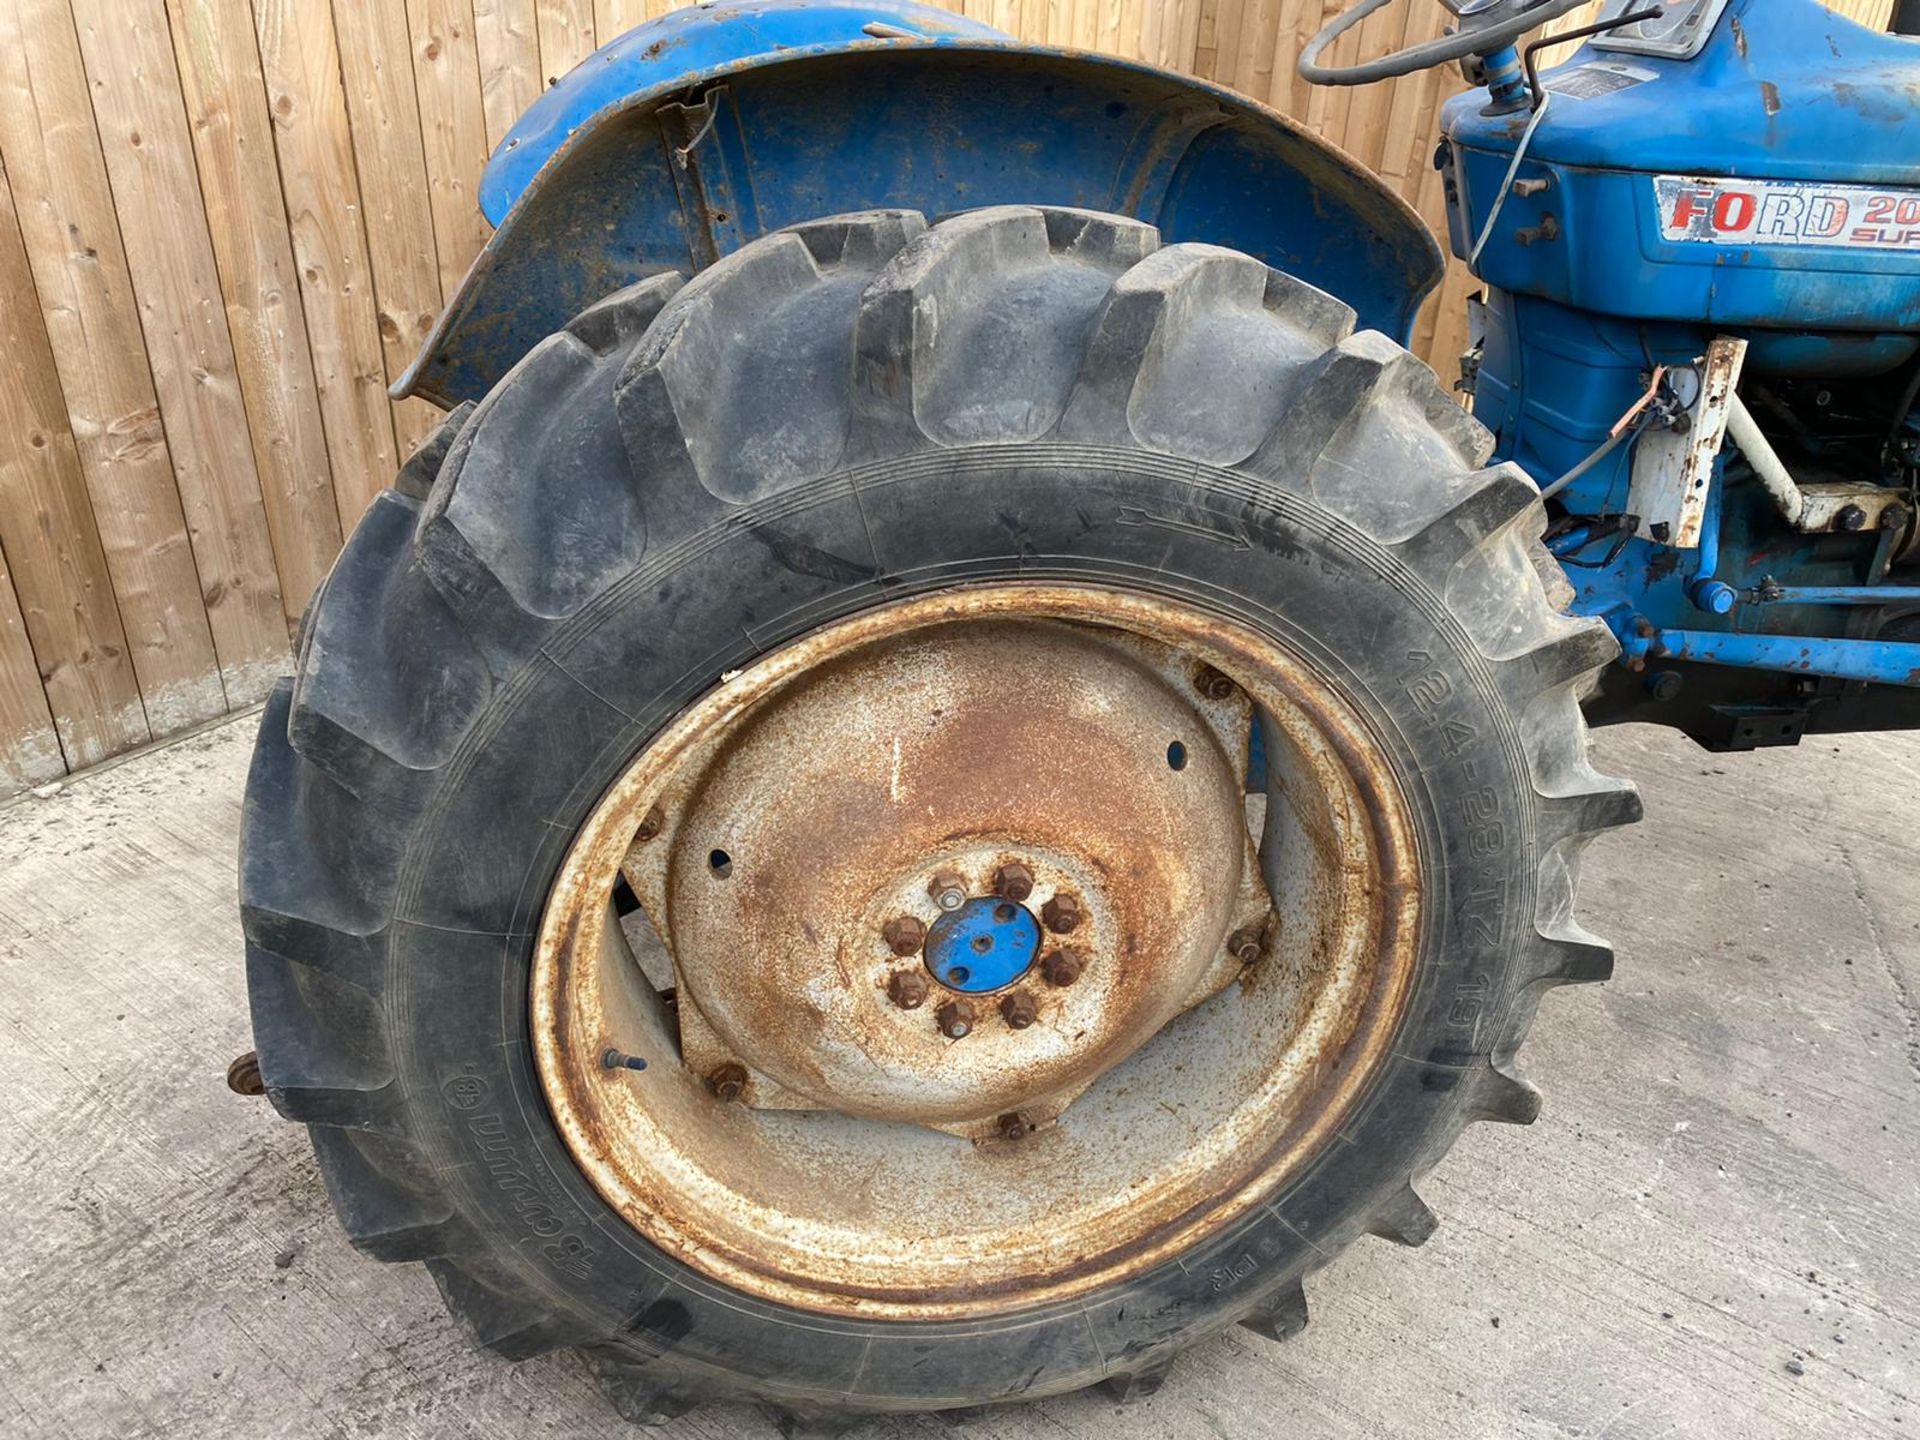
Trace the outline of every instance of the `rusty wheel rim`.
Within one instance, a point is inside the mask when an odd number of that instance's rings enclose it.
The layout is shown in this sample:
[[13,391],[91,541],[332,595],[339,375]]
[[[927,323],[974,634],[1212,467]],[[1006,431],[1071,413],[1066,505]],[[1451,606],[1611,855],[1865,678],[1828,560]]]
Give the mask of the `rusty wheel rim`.
[[[1408,798],[1373,730],[1327,679],[1284,645],[1236,621],[1161,597],[1103,587],[1033,583],[979,586],[905,600],[823,628],[730,675],[656,735],[608,791],[575,838],[548,899],[535,949],[531,1025],[537,1074],[566,1145],[595,1188],[640,1234],[701,1273],[760,1299],[813,1310],[901,1319],[972,1318],[1080,1295],[1135,1275],[1215,1235],[1294,1177],[1367,1092],[1410,994],[1422,899]],[[951,915],[966,912],[1012,952],[979,952],[1014,967],[1028,914],[1041,938],[1015,977],[954,978]],[[1259,724],[1274,784],[1257,837],[1238,794],[1247,725]],[[623,923],[612,898],[623,879],[642,907]]]

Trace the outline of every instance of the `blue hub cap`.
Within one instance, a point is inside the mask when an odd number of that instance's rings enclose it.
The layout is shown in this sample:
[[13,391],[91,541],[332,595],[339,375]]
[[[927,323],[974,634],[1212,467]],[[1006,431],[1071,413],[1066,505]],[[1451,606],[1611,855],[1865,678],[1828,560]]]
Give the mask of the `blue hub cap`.
[[959,909],[940,916],[931,927],[924,949],[927,967],[941,984],[959,992],[979,993],[997,990],[1017,980],[1032,967],[1040,947],[1040,926],[1027,907],[998,897],[983,897],[967,900]]

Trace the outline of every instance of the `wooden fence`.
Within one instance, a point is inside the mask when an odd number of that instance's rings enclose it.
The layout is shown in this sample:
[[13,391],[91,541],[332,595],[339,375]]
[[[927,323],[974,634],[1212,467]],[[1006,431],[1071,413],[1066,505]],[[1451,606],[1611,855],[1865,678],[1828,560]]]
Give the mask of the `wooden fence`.
[[[488,152],[543,87],[612,36],[669,8],[658,0],[0,0],[0,797],[255,702],[287,666],[290,628],[362,509],[435,420],[430,407],[384,396],[488,234],[473,193]],[[1292,72],[1300,45],[1347,0],[960,0],[952,6],[1027,39],[1126,54],[1207,76],[1298,116],[1380,172],[1438,226],[1440,189],[1430,165],[1436,108],[1455,82],[1442,71],[1359,90],[1310,90]],[[1434,35],[1446,14],[1434,0],[1409,0],[1370,19],[1352,44],[1371,52]],[[1423,317],[1415,342],[1445,370],[1456,350],[1464,277],[1456,273]],[[1838,7],[1882,26],[1892,0],[1847,0]]]

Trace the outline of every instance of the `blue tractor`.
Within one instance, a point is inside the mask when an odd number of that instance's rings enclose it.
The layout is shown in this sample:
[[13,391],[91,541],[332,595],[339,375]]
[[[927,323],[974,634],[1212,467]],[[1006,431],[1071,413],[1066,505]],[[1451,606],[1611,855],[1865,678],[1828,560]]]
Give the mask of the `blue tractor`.
[[1414,1186],[1472,1121],[1529,1122],[1539,1103],[1515,1056],[1543,993],[1609,975],[1612,953],[1573,916],[1582,847],[1640,812],[1635,790],[1590,766],[1586,722],[1660,720],[1720,749],[1919,723],[1920,54],[1800,0],[1613,0],[1570,62],[1541,73],[1529,35],[1577,0],[1454,0],[1445,38],[1345,70],[1322,65],[1330,41],[1388,0],[1362,0],[1302,56],[1309,79],[1345,85],[1461,62],[1480,85],[1447,106],[1440,148],[1454,250],[1483,282],[1457,396],[1402,347],[1443,256],[1412,212],[1359,166],[1289,121],[1204,82],[1109,57],[1037,48],[904,0],[726,0],[679,11],[616,40],[540,98],[492,158],[480,194],[498,229],[399,390],[443,405],[447,420],[370,508],[308,614],[293,676],[267,705],[249,786],[242,878],[253,1023],[266,1093],[310,1135],[352,1242],[378,1259],[422,1261],[478,1340],[509,1358],[576,1347],[627,1418],[655,1422],[708,1399],[756,1399],[793,1435],[833,1434],[865,1418],[1103,1388],[1122,1401],[1152,1391],[1182,1348],[1235,1323],[1280,1340],[1306,1323],[1305,1277],[1363,1233],[1419,1245],[1436,1223]]

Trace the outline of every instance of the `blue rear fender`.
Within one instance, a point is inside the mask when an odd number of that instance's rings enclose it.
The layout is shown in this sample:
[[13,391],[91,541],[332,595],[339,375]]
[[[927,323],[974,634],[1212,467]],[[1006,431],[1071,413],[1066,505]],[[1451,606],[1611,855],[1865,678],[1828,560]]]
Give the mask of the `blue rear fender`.
[[662,270],[698,270],[763,234],[821,216],[875,208],[912,208],[929,215],[1005,203],[1064,205],[1124,213],[1156,224],[1167,242],[1204,241],[1240,249],[1346,300],[1364,325],[1403,339],[1442,270],[1440,247],[1408,205],[1351,159],[1276,113],[1191,78],[1110,57],[1022,46],[953,14],[910,3],[804,4],[786,0],[750,0],[677,11],[627,34],[587,59],[532,106],[496,152],[480,186],[483,209],[499,226],[396,391],[451,405],[483,395],[523,354],[600,296]]

